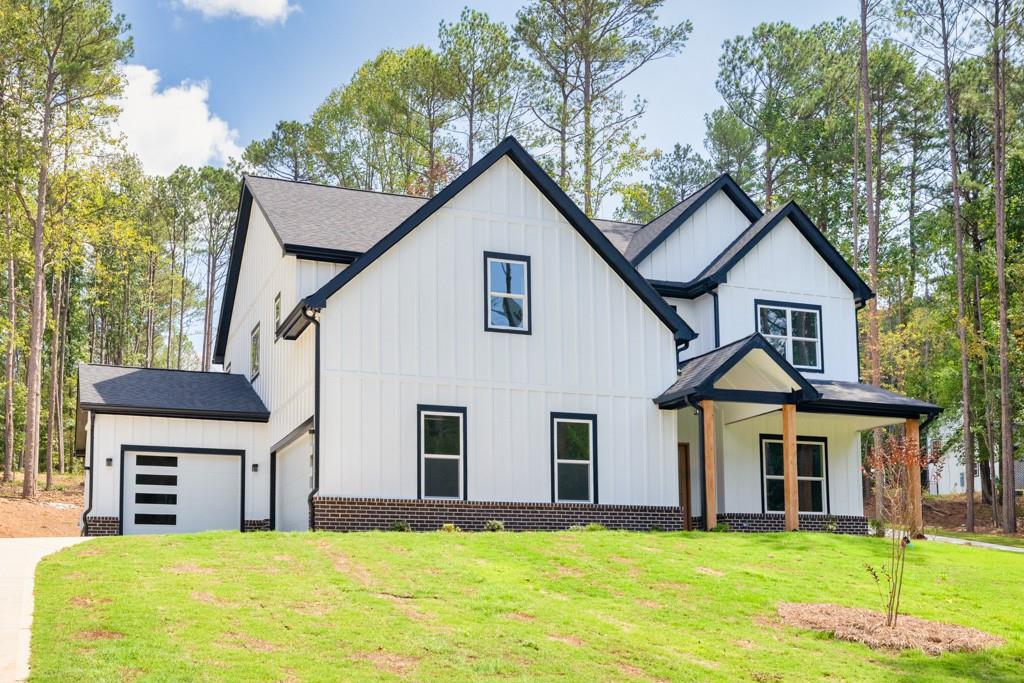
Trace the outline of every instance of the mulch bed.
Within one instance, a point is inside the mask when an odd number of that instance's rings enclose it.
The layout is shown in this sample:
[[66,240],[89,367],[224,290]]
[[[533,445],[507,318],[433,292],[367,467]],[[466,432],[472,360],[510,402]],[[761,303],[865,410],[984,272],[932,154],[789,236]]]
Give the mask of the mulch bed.
[[894,628],[888,628],[885,624],[885,615],[872,610],[827,604],[782,603],[777,607],[778,614],[787,625],[829,633],[840,640],[862,643],[874,649],[918,649],[929,655],[937,655],[947,652],[970,652],[998,646],[1004,643],[1003,639],[973,628],[927,620],[909,616],[900,615]]

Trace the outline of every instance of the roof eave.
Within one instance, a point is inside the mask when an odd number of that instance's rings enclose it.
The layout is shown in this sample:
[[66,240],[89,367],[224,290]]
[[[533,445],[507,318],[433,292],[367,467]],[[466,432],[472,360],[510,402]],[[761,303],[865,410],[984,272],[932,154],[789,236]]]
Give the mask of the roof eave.
[[79,403],[80,410],[97,414],[127,415],[176,418],[183,419],[198,419],[245,422],[269,422],[270,413],[265,411],[226,411],[141,407],[136,406],[87,403]]

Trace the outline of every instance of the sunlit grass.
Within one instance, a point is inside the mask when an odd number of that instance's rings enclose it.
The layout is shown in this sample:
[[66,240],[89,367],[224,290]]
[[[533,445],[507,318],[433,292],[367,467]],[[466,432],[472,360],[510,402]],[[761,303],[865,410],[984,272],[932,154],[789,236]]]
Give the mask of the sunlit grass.
[[1005,638],[1007,645],[987,652],[928,657],[916,652],[880,652],[780,625],[774,607],[781,601],[827,602],[877,608],[878,595],[862,565],[879,562],[888,547],[886,540],[818,534],[769,534],[635,533],[599,531],[552,533],[209,534],[98,539],[46,558],[39,568],[32,648],[33,681],[331,680],[415,680],[548,679],[594,681],[617,680],[961,680],[965,678],[1019,680],[1024,665],[1024,562],[1017,555],[934,543],[914,543],[911,548],[904,593],[904,610],[914,615],[973,626]]

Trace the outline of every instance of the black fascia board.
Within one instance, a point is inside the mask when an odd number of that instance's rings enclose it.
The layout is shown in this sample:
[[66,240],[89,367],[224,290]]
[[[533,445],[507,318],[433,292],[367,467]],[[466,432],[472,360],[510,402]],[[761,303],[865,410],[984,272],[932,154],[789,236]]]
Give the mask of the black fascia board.
[[751,223],[760,219],[763,213],[760,209],[728,173],[724,173],[711,183],[698,191],[701,195],[689,206],[667,225],[646,245],[634,256],[630,260],[633,265],[637,266],[674,232],[679,227],[710,199],[719,189],[724,192]]
[[303,301],[307,307],[317,310],[325,308],[328,299],[409,233],[428,218],[504,156],[508,156],[563,216],[673,333],[677,344],[684,344],[696,338],[697,334],[664,300],[609,241],[606,237],[565,194],[528,154],[514,137],[509,136],[435,196],[425,203],[387,235],[375,244],[360,258]]

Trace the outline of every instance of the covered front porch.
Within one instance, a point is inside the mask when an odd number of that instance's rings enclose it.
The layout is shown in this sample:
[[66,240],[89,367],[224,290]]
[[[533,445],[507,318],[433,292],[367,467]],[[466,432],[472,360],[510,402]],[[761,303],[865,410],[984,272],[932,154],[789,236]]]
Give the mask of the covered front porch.
[[[921,423],[940,411],[936,406],[855,382],[809,381],[787,363],[761,335],[753,335],[682,363],[678,380],[656,401],[661,408],[676,411],[679,440],[680,505],[690,527],[713,529],[724,521],[732,530],[757,531],[807,530],[867,533],[868,527],[863,511],[861,433],[879,427],[905,423],[907,438],[918,439]],[[920,490],[910,502],[920,517]]]

